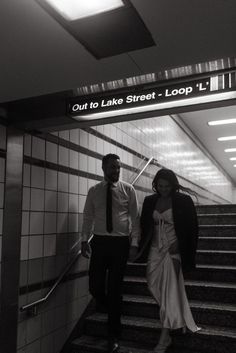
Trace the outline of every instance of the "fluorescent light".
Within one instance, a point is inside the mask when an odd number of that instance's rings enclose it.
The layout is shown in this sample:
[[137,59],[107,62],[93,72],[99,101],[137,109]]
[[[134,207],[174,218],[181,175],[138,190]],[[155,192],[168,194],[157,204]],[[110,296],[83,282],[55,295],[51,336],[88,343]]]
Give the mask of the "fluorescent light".
[[198,171],[203,170],[210,170],[213,168],[209,166],[190,166],[183,169],[187,170],[191,170],[189,171],[194,170]]
[[216,139],[219,141],[223,141],[236,140],[236,136],[224,136],[226,137],[220,137]]
[[223,182],[216,182],[214,183],[209,183],[209,185],[214,186],[229,186],[229,183]]
[[50,5],[66,19],[71,21],[94,15],[105,12],[124,6],[123,0],[46,0]]
[[202,175],[204,176],[199,176],[200,179],[210,179],[208,178],[216,180],[220,178],[220,176],[212,175],[211,176],[207,175]]
[[232,124],[236,123],[236,118],[231,118],[233,119],[226,119],[222,120],[210,121],[209,120],[208,125],[212,126],[219,125]]
[[236,152],[236,148],[229,148],[227,149],[223,150],[226,152]]
[[235,167],[236,167],[236,164],[232,165]]
[[178,100],[168,102],[158,103],[147,105],[142,106],[123,109],[118,110],[114,110],[103,112],[99,112],[85,115],[71,116],[77,120],[91,120],[95,119],[95,120],[104,118],[131,114],[152,111],[180,107],[196,104],[206,103],[211,102],[222,100],[235,99],[236,97],[236,91],[231,91],[227,92],[207,95],[206,96],[196,97]]
[[228,158],[231,160],[236,160],[236,157],[230,157],[232,158]]

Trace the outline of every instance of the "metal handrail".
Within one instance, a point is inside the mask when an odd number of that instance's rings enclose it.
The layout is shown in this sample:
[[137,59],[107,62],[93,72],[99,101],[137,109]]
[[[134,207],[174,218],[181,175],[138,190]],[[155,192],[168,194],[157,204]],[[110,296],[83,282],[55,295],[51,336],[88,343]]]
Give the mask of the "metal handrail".
[[[74,264],[78,259],[81,253],[81,250],[79,250],[71,261],[67,265],[58,278],[52,287],[47,293],[44,297],[35,301],[25,305],[20,308],[20,312],[27,311],[28,314],[33,315],[37,315],[38,311],[37,312],[38,306],[38,305],[42,304],[48,300],[48,299],[52,294],[58,286],[62,281],[66,274],[67,274]],[[71,249],[73,249],[79,242],[79,241],[73,245]],[[88,242],[90,242],[93,236],[93,235],[89,238]]]
[[130,182],[132,183],[131,181],[136,174],[137,176],[138,171],[140,170],[141,166],[143,163],[143,162],[148,160],[148,159],[147,157],[143,157],[136,168],[135,169],[131,176],[130,177]]
[[154,157],[153,157],[149,158],[149,159],[143,168],[136,177],[131,184],[134,185],[135,183],[143,173],[148,166],[154,159]]

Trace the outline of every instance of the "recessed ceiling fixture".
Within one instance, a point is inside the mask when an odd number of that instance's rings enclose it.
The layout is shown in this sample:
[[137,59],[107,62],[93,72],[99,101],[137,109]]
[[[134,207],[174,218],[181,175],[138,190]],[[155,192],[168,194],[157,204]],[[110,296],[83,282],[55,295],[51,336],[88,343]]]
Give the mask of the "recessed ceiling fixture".
[[210,121],[209,120],[208,125],[212,126],[219,125],[231,124],[235,124],[236,122],[236,118],[231,118],[233,119],[226,119],[222,120]]
[[124,2],[121,0],[65,0],[45,0],[57,11],[67,20],[71,21],[83,18],[105,12],[113,10],[122,6],[124,6]]
[[228,158],[231,160],[236,160],[236,157],[230,157],[232,158]]
[[150,47],[156,45],[149,30],[136,9],[129,0],[35,0],[65,29],[91,53],[95,58],[99,59]]
[[236,136],[224,136],[226,137],[220,137],[216,139],[219,141],[225,141],[236,140]]
[[230,148],[223,150],[227,153],[234,152],[236,152],[236,148]]

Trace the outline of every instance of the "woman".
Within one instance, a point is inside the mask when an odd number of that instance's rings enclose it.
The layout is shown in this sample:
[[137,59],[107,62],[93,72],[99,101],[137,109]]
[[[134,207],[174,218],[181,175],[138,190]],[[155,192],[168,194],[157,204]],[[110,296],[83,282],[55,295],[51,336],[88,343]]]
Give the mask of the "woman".
[[194,193],[190,190],[180,185],[174,171],[167,169],[161,169],[157,173],[153,181],[152,186],[155,193],[145,198],[143,205],[141,217],[141,237],[139,258],[141,256],[143,260],[147,258],[147,280],[149,289],[160,308],[160,318],[162,329],[159,341],[154,350],[157,353],[164,353],[171,344],[172,340],[170,334],[171,329],[187,328],[193,332],[199,329],[194,322],[186,295],[184,284],[183,273],[195,268],[195,258],[198,234],[198,225],[196,211],[191,197],[179,191]]

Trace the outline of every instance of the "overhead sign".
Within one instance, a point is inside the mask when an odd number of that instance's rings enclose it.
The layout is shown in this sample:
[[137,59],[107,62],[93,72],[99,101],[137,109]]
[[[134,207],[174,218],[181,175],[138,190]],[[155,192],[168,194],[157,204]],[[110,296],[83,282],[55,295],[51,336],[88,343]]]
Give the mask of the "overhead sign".
[[[181,101],[179,100],[184,100],[186,105],[186,100],[189,100],[189,104],[191,104],[192,98],[202,97],[216,94],[222,92],[229,92],[236,89],[236,72],[232,72],[225,74],[219,75],[197,80],[184,82],[170,86],[161,86],[150,89],[139,89],[135,88],[134,92],[104,95],[102,96],[80,96],[72,98],[68,102],[68,114],[72,116],[80,117],[85,117],[104,112],[114,112],[120,110],[129,112],[130,108],[142,108],[142,112],[146,109],[148,112],[153,107],[156,109],[166,106],[162,103]],[[135,109],[136,112],[139,109]]]

